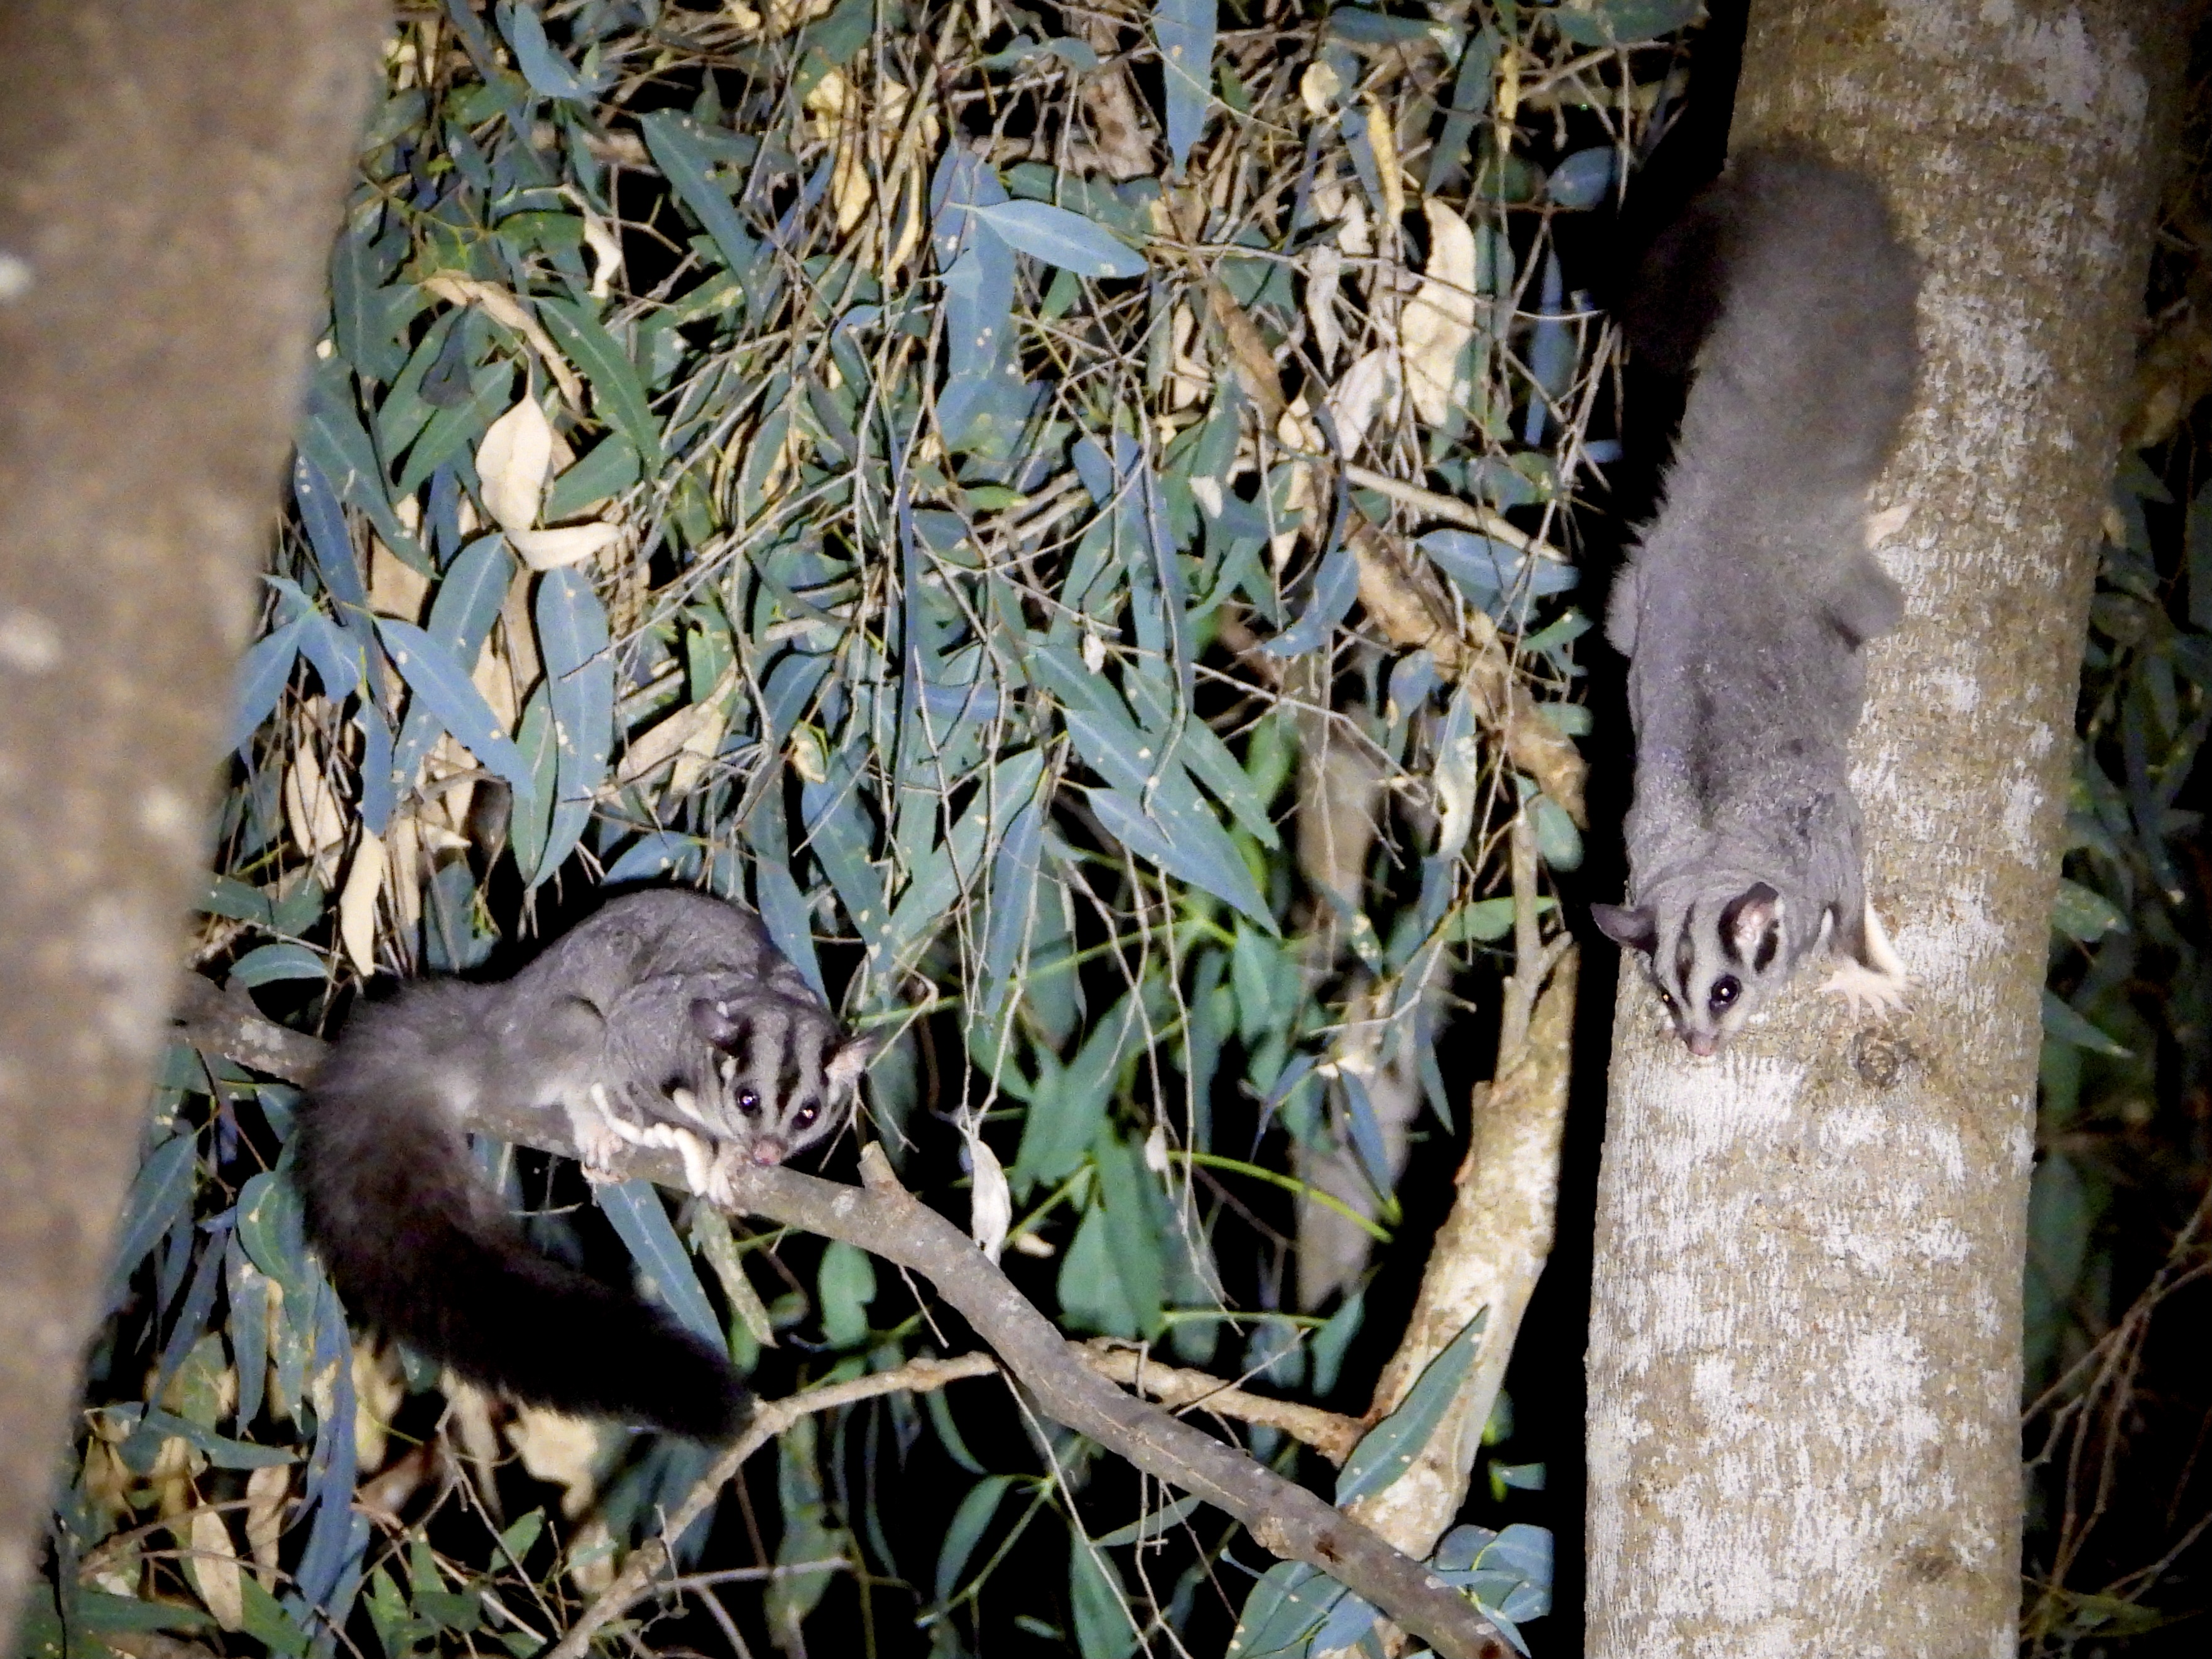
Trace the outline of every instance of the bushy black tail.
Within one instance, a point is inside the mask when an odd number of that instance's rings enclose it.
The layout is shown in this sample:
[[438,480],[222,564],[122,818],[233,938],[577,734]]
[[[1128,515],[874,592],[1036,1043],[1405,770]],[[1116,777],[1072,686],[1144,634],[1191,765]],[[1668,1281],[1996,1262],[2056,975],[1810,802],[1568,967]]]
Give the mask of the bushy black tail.
[[310,1235],[352,1313],[476,1381],[556,1409],[636,1420],[711,1443],[734,1437],[748,1419],[751,1401],[723,1355],[660,1310],[532,1250],[514,1218],[477,1177],[465,1137],[442,1102],[448,1090],[483,1073],[483,988],[434,981],[358,1013],[311,1090],[295,1133],[295,1169]]
[[1913,401],[1918,356],[1916,341],[1917,264],[1899,234],[1879,185],[1869,177],[1800,151],[1758,149],[1738,156],[1654,245],[1623,321],[1640,357],[1672,374],[1703,362],[1683,420],[1673,493],[1685,488],[1679,469],[1724,468],[1739,479],[1780,478],[1795,492],[1863,490],[1883,469]]

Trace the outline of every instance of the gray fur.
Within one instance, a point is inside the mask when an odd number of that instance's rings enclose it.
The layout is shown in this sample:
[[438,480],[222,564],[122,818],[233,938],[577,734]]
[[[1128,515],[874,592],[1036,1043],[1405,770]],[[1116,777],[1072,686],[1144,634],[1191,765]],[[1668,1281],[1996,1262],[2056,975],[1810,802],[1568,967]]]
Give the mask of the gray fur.
[[[1861,815],[1848,786],[1846,748],[1863,703],[1864,642],[1896,626],[1903,595],[1869,552],[1868,491],[1892,453],[1914,391],[1916,273],[1875,186],[1863,177],[1808,157],[1761,153],[1740,159],[1655,252],[1699,264],[1721,284],[1658,513],[1617,583],[1607,617],[1607,637],[1632,659],[1627,690],[1638,747],[1634,802],[1625,829],[1632,872],[1629,908],[1593,907],[1601,927],[1620,944],[1642,951],[1680,1036],[1697,1054],[1710,1054],[1824,941],[1892,988],[1902,979],[1864,901]],[[1891,993],[1856,977],[1844,991],[1883,1001]]]
[[499,1199],[477,1178],[461,1121],[473,1105],[488,1101],[563,1112],[594,1178],[624,1140],[678,1146],[696,1184],[724,1159],[775,1164],[842,1124],[866,1055],[746,908],[694,893],[656,890],[615,899],[502,983],[425,980],[356,1012],[311,1088],[294,1142],[295,1171],[312,1236],[353,1311],[473,1378],[567,1410],[628,1414],[703,1439],[726,1438],[743,1421],[745,1397],[724,1356],[653,1309],[534,1252]]

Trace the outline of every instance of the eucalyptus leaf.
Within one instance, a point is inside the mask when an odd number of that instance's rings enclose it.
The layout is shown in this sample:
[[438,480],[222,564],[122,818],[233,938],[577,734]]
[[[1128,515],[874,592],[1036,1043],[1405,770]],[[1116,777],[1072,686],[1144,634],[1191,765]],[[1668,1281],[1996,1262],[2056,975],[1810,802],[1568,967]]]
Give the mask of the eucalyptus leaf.
[[750,270],[762,256],[759,245],[746,229],[728,195],[712,179],[713,162],[702,143],[696,124],[689,117],[664,109],[641,116],[638,126],[653,158],[684,204],[696,215],[730,270],[741,276]]
[[536,606],[537,635],[546,672],[551,726],[556,752],[556,802],[533,880],[542,881],[564,861],[588,823],[596,794],[606,777],[613,739],[614,674],[605,612],[587,577],[574,569],[562,568],[546,573],[540,580]]
[[1193,147],[1203,135],[1212,92],[1213,60],[1216,41],[1216,0],[1158,0],[1153,15],[1153,35],[1159,52],[1165,101],[1166,135],[1170,153],[1178,171],[1183,167]]
[[683,1325],[719,1352],[724,1346],[723,1333],[701,1284],[691,1259],[668,1218],[658,1190],[647,1181],[635,1180],[598,1186],[593,1190],[599,1206],[623,1240],[639,1271],[650,1280],[658,1296]]
[[1305,655],[1321,647],[1349,611],[1358,593],[1358,562],[1349,548],[1340,546],[1326,556],[1316,576],[1305,610],[1290,629],[1266,642],[1262,648],[1274,656]]
[[574,359],[593,385],[595,413],[617,429],[648,469],[657,467],[664,458],[660,440],[637,368],[587,306],[580,301],[548,298],[539,301],[539,314],[549,332]]
[[1407,1471],[1429,1442],[1462,1387],[1475,1358],[1488,1311],[1480,1310],[1424,1369],[1397,1407],[1362,1437],[1340,1473],[1334,1500],[1339,1507],[1388,1487]]
[[234,708],[227,746],[242,750],[260,726],[274,711],[289,681],[299,649],[306,618],[295,618],[254,644],[241,659],[234,684]]
[[970,211],[1015,249],[1082,276],[1145,276],[1144,256],[1099,223],[1045,201],[994,201],[974,205]]
[[505,732],[452,647],[416,625],[380,616],[377,626],[394,665],[434,719],[480,762],[521,793],[532,788],[532,769],[520,750]]
[[2112,1058],[2127,1058],[2131,1052],[2060,998],[2056,993],[2046,988],[2042,993],[2042,1026],[2046,1036],[2058,1042]]
[[1111,1561],[1082,1536],[1079,1528],[1071,1528],[1069,1577],[1077,1650],[1083,1659],[1127,1659],[1137,1648],[1139,1634],[1128,1609],[1127,1595]]
[[1228,1659],[1304,1659],[1308,1640],[1336,1603],[1350,1592],[1312,1567],[1299,1561],[1279,1561],[1258,1579],[1246,1599],[1228,1651]]
[[1224,830],[1204,811],[1169,815],[1148,811],[1141,799],[1113,788],[1093,788],[1085,792],[1101,825],[1133,854],[1227,902],[1271,933],[1279,931],[1251,872]]
[[958,1588],[969,1560],[988,1528],[1014,1479],[1008,1474],[985,1475],[970,1487],[955,1511],[939,1549],[934,1579],[934,1600],[939,1606],[946,1603]]

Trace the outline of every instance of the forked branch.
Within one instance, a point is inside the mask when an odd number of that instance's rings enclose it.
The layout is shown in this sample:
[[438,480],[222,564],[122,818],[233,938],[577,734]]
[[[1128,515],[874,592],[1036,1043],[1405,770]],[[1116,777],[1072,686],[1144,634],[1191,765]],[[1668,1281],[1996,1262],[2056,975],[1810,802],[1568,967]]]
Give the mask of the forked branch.
[[[1512,1650],[1468,1598],[1316,1495],[1268,1471],[1243,1451],[1114,1386],[954,1225],[901,1188],[878,1146],[862,1150],[863,1187],[854,1188],[781,1169],[741,1169],[732,1181],[739,1212],[846,1242],[927,1278],[989,1346],[1045,1416],[1090,1437],[1158,1480],[1227,1511],[1272,1553],[1318,1568],[1428,1643],[1444,1659],[1507,1659]],[[296,1083],[312,1075],[312,1040],[270,1024],[202,981],[185,1001],[185,1039],[216,1052],[238,1055]],[[482,1107],[469,1116],[470,1129],[557,1155],[575,1157],[564,1117],[526,1108]],[[630,1146],[612,1161],[611,1174],[688,1190],[681,1161],[673,1152]],[[611,1594],[562,1642],[558,1659],[574,1659],[598,1625],[618,1613]],[[645,1589],[661,1563],[648,1545],[636,1591]],[[750,1434],[724,1456],[732,1471],[756,1443]],[[794,1418],[825,1402],[799,1395],[785,1407]],[[763,1407],[763,1425],[775,1422],[774,1404]],[[712,1492],[693,1494],[702,1508]],[[973,1360],[933,1363],[961,1368]]]

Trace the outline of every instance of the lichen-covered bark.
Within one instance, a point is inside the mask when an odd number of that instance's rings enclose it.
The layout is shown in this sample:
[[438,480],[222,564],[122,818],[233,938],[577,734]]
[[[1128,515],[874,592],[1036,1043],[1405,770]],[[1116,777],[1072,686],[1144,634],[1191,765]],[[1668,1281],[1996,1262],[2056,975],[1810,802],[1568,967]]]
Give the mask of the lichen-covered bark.
[[1869,823],[1869,887],[1917,985],[1907,1015],[1856,1032],[1832,1001],[1802,988],[1717,1061],[1695,1062],[1668,1037],[1641,978],[1624,975],[1600,1202],[1591,1342],[1588,1650],[1596,1659],[1703,1654],[2002,1655],[2012,1650],[2019,1587],[2019,1303],[2043,974],[2098,518],[2114,455],[2147,250],[2160,81],[2173,61],[2157,8],[2129,1],[1950,0],[1907,6],[1795,0],[1755,7],[1733,143],[1808,142],[1881,177],[1924,265],[1921,401],[1877,504],[1911,502],[1912,520],[1883,555],[1908,595],[1905,628],[1872,647],[1871,697],[1853,777]]
[[176,965],[189,887],[204,859],[204,814],[286,437],[293,420],[345,168],[372,87],[380,8],[368,0],[15,0],[0,15],[0,1626],[11,1629],[38,1548],[63,1428],[126,1181]]

